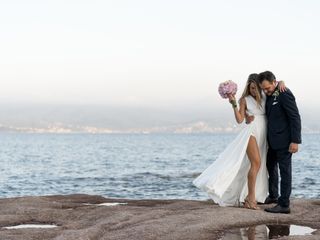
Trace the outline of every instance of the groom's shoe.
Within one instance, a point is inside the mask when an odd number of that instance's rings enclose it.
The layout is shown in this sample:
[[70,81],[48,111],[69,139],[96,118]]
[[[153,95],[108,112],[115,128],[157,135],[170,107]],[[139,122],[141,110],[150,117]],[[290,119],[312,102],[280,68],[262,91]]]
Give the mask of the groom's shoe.
[[265,201],[264,204],[278,203],[278,199],[276,198],[272,198],[269,196],[268,196]]
[[266,212],[273,213],[278,213],[289,214],[290,212],[290,207],[283,207],[279,205],[274,206],[276,207],[270,208],[265,209]]

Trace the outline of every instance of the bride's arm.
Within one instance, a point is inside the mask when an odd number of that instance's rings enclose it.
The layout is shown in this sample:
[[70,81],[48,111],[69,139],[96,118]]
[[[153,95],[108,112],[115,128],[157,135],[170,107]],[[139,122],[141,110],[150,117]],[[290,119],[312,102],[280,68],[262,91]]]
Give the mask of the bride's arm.
[[235,97],[233,96],[229,96],[229,100],[232,105],[234,112],[235,118],[238,124],[241,124],[245,118],[246,102],[244,98],[241,98],[240,101],[240,107],[238,111],[238,109]]
[[281,80],[282,81],[278,81],[280,92],[285,92],[287,90],[286,87],[285,82]]

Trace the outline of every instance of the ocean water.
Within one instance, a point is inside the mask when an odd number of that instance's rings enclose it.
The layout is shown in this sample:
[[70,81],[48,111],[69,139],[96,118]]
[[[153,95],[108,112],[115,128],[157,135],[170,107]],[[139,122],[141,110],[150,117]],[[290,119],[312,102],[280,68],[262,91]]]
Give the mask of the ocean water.
[[[208,195],[192,185],[193,179],[215,160],[219,154],[235,136],[234,134],[96,134],[42,134],[0,133],[0,140],[0,198],[7,197],[81,193],[101,195],[107,197],[114,197],[140,199],[194,199],[203,200],[208,199]],[[303,143],[300,147],[300,152],[293,157],[293,189],[292,196],[298,198],[320,198],[320,152],[319,148],[320,134],[304,134]]]

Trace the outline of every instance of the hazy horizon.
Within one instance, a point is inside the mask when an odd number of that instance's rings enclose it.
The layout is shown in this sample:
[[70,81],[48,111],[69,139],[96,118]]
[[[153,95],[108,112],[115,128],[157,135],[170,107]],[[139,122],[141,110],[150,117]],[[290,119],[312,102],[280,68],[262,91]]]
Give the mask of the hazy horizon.
[[[233,132],[238,130],[243,126],[237,124],[234,118],[232,109],[228,102],[216,107],[212,104],[200,103],[195,102],[184,105],[179,105],[163,107],[147,106],[134,106],[91,104],[86,105],[40,104],[29,104],[7,105],[0,104],[0,131],[44,132],[92,132],[96,133],[129,132],[178,132],[186,133],[209,132]],[[303,132],[320,132],[320,109],[316,109],[306,106],[300,106],[300,112],[302,119]]]

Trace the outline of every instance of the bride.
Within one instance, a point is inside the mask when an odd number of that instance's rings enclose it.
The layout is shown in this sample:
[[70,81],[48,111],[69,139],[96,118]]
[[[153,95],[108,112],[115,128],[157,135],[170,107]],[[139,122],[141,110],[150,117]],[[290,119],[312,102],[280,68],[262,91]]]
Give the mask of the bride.
[[[194,185],[204,191],[217,203],[221,206],[235,206],[240,204],[240,202],[244,202],[244,207],[257,210],[257,202],[264,202],[268,194],[268,175],[266,165],[267,150],[266,123],[265,104],[266,100],[266,96],[261,90],[257,80],[258,74],[254,73],[248,76],[247,83],[242,96],[239,101],[239,109],[234,95],[229,95],[229,101],[232,105],[234,113],[237,123],[241,124],[247,115],[254,116],[254,121],[244,127],[238,135],[209,167],[202,172],[197,178],[192,181]],[[281,91],[285,91],[285,87],[284,82],[280,81],[279,86]]]

